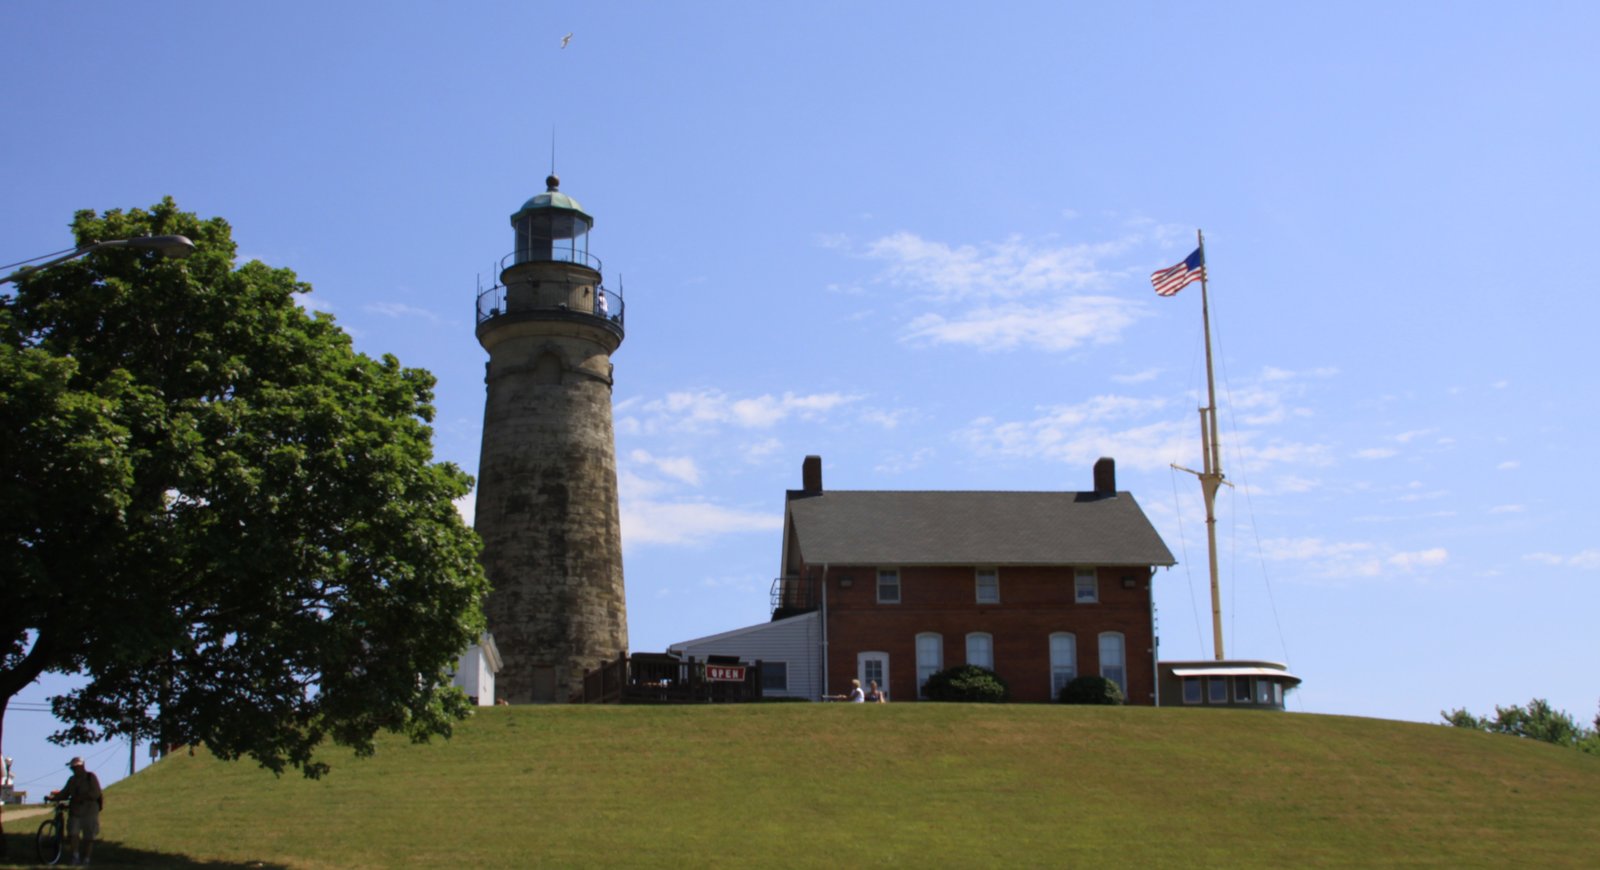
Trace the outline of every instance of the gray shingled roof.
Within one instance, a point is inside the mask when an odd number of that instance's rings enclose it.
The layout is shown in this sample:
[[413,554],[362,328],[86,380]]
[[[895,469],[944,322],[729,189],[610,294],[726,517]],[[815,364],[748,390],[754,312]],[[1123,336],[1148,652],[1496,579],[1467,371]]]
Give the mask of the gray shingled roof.
[[1075,492],[827,491],[819,495],[795,497],[788,504],[802,558],[810,564],[957,565],[1174,565],[1172,555],[1131,495],[1121,491],[1114,497]]

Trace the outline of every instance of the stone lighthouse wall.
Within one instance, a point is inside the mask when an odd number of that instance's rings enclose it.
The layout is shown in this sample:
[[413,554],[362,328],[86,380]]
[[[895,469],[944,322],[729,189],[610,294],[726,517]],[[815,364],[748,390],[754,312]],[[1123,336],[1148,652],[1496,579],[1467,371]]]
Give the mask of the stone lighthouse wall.
[[583,672],[627,649],[627,630],[616,478],[610,356],[622,339],[599,318],[566,310],[509,311],[479,325],[479,337],[490,355],[475,526],[484,540],[484,567],[493,587],[485,612],[505,664],[497,679],[497,694],[511,703],[563,702],[582,687]]

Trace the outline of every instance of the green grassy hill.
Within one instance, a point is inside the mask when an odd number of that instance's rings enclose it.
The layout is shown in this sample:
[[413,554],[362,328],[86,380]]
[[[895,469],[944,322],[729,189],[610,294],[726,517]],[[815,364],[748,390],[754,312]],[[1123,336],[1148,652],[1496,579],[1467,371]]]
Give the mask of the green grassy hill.
[[[1600,759],[1568,749],[1440,726],[1341,717],[1210,710],[1037,706],[783,704],[706,707],[491,708],[480,712],[449,741],[416,746],[390,740],[370,759],[337,758],[327,779],[276,778],[252,765],[179,754],[109,789],[97,865],[301,867],[472,866],[967,866],[1343,866],[1380,864],[1600,866]],[[21,834],[28,820],[9,829],[12,861],[31,853]]]

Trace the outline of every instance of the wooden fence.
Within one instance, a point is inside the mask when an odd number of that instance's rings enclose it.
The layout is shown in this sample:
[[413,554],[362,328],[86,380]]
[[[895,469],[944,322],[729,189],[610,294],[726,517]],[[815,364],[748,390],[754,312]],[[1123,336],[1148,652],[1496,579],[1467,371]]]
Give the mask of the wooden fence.
[[573,702],[638,704],[655,703],[679,704],[700,703],[732,703],[757,701],[762,698],[760,661],[750,664],[718,660],[698,661],[693,657],[682,659],[663,653],[637,653],[631,656],[625,653],[596,669],[585,672],[581,697],[573,697]]

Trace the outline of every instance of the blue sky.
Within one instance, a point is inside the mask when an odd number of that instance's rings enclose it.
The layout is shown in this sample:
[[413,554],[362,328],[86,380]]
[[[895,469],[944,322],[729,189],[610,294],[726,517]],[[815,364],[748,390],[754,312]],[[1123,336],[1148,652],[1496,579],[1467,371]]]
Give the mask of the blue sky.
[[[1591,259],[1600,192],[1593,35],[1600,9],[1587,3],[1121,4],[640,4],[13,4],[0,5],[7,134],[0,142],[0,261],[66,248],[73,210],[145,207],[170,193],[185,210],[228,218],[244,256],[295,269],[359,345],[438,375],[436,454],[476,472],[485,356],[473,337],[474,291],[513,244],[507,217],[544,186],[554,131],[561,186],[597,218],[590,245],[628,306],[614,393],[631,643],[639,651],[766,620],[785,488],[797,486],[802,456],[821,454],[831,489],[1089,489],[1092,461],[1106,454],[1182,563],[1156,577],[1163,658],[1203,658],[1210,650],[1202,516],[1195,482],[1168,465],[1198,466],[1197,411],[1204,385],[1198,285],[1166,300],[1151,293],[1148,273],[1181,259],[1206,230],[1226,469],[1238,486],[1219,500],[1228,654],[1287,661],[1306,681],[1291,710],[1428,721],[1458,705],[1480,712],[1541,696],[1587,721],[1596,714],[1600,561],[1590,342],[1599,308]],[[9,712],[3,748],[37,789],[55,786],[68,751],[43,745],[47,714]],[[114,779],[128,752],[111,746],[91,757]],[[23,693],[41,702],[58,680]]]

